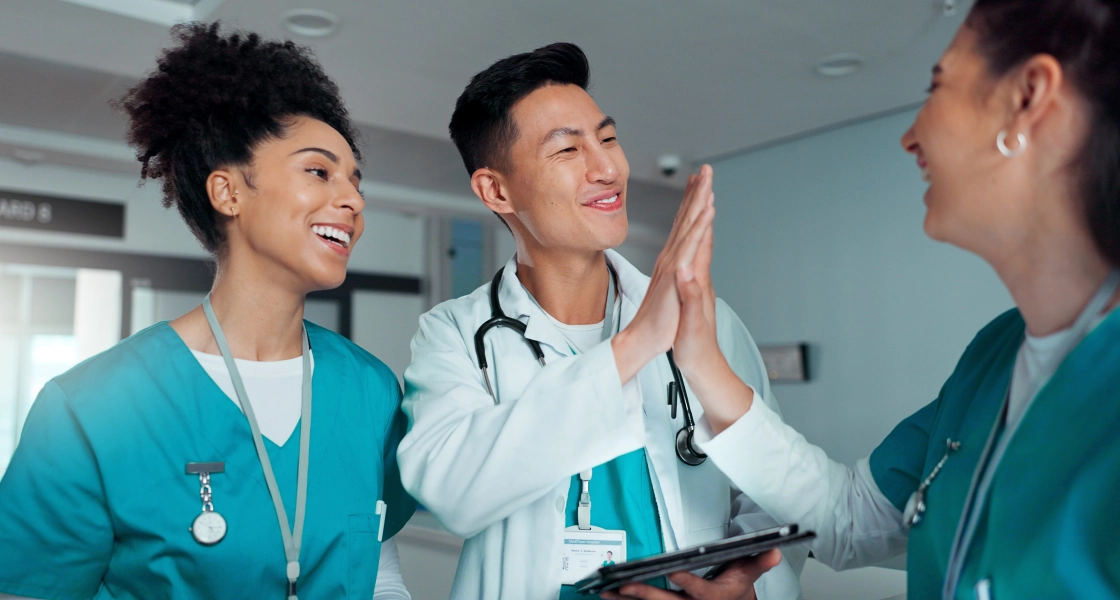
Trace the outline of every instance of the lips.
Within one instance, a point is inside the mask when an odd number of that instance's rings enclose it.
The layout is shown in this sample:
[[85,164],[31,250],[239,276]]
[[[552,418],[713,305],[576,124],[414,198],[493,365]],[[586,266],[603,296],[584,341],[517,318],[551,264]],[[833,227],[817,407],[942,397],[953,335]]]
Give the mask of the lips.
[[313,225],[311,229],[313,233],[323,240],[330,246],[344,251],[349,248],[351,241],[351,233],[338,226],[326,225]]
[[583,206],[594,209],[604,211],[611,211],[619,209],[622,205],[621,198],[621,192],[618,190],[613,190],[596,195],[583,202]]

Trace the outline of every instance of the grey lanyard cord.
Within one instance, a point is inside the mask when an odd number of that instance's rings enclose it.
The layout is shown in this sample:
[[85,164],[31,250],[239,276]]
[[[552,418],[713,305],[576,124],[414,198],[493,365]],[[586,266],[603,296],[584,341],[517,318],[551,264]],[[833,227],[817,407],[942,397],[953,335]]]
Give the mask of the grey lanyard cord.
[[[998,434],[1000,426],[1007,420],[1010,398],[1010,382],[1000,414],[989,438],[987,446],[980,459],[958,528],[949,559],[949,569],[942,592],[943,598],[952,598],[964,568],[965,561],[979,522],[979,513],[990,488],[997,468],[1009,444],[1025,414],[1009,429]],[[1120,285],[1120,270],[1113,270],[1086,306],[1070,329],[1071,333],[1065,346],[1061,348],[1062,361],[1090,332],[1095,319],[1105,308]],[[1033,402],[1045,381],[1052,375],[1041,376],[1037,375],[1029,382],[1029,404]]]
[[282,535],[286,560],[286,574],[288,581],[288,600],[296,600],[296,582],[300,574],[299,560],[305,516],[308,474],[308,461],[311,423],[311,373],[309,341],[305,327],[302,334],[302,361],[303,365],[302,386],[301,427],[294,531],[289,529],[287,514],[278,487],[270,459],[265,448],[256,417],[226,339],[212,308],[209,293],[203,301],[203,308],[216,342],[223,357],[244,414],[250,427],[256,452],[261,463],[268,490],[272,499]]

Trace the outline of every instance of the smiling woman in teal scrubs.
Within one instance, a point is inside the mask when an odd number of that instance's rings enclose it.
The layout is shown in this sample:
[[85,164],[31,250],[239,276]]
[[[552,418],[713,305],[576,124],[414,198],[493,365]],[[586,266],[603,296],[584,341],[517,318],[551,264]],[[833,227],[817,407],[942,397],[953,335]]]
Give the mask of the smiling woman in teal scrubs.
[[[902,139],[927,181],[925,231],[932,237],[976,253],[993,267],[1018,305],[980,330],[933,402],[901,423],[871,455],[852,469],[833,462],[784,423],[731,373],[717,346],[707,252],[677,278],[684,305],[674,353],[706,412],[697,432],[704,451],[748,495],[776,519],[817,531],[812,550],[816,558],[837,569],[870,565],[907,550],[908,599],[1120,599],[1120,310],[1120,78],[1120,0],[976,0],[966,21],[934,69],[929,98]],[[669,598],[663,591],[631,585],[621,592],[648,599]],[[696,582],[686,574],[677,574],[677,582]]]
[[145,176],[162,180],[166,203],[177,207],[191,229],[217,260],[217,276],[205,305],[173,321],[148,328],[46,384],[33,406],[19,445],[0,486],[0,594],[42,599],[117,598],[372,598],[385,558],[382,547],[412,515],[416,503],[401,489],[395,449],[405,430],[397,378],[380,361],[340,336],[303,320],[305,294],[338,286],[345,277],[348,258],[364,227],[354,131],[336,88],[307,51],[291,43],[266,42],[250,34],[221,35],[217,26],[189,25],[175,30],[181,44],[162,55],[158,70],[122,100]]

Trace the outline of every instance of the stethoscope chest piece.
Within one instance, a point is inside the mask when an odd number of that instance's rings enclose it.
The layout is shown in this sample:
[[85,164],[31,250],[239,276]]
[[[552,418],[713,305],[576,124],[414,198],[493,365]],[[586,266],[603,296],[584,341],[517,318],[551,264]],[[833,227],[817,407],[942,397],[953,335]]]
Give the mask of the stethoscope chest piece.
[[706,461],[707,455],[699,451],[694,444],[694,428],[686,427],[679,430],[676,436],[676,440],[675,447],[678,458],[687,465],[692,466],[698,466]]

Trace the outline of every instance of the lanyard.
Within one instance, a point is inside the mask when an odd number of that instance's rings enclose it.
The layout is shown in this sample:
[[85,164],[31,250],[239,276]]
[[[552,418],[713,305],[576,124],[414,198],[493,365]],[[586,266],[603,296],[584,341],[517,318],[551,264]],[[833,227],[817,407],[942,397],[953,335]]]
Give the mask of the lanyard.
[[[591,530],[591,504],[589,486],[593,471],[589,469],[581,472],[580,471],[581,489],[577,511],[577,522],[579,530]],[[614,314],[616,298],[616,273],[608,261],[609,276],[607,299],[601,341],[607,341],[614,334]],[[544,310],[527,289],[526,292],[537,308],[544,312]],[[575,353],[574,345],[568,340],[569,348]],[[620,327],[621,315],[618,322]]]
[[[987,444],[978,464],[950,554],[947,574],[942,591],[944,598],[952,598],[962,574],[969,549],[979,523],[984,503],[991,486],[997,468],[1001,461],[1009,443],[1025,416],[1008,429],[1003,429],[1007,418],[1010,399],[1010,383],[1000,413]],[[1104,309],[1120,285],[1120,270],[1113,270],[1083,310],[1071,328],[1071,334],[1065,346],[1059,350],[1064,359],[1090,332],[1096,318]],[[1028,394],[1029,402],[1033,401],[1042,384],[1052,375],[1037,374],[1031,380]]]
[[304,526],[308,473],[308,461],[311,421],[311,373],[309,340],[305,328],[302,335],[302,358],[303,366],[301,428],[294,531],[289,529],[287,514],[280,494],[270,459],[265,448],[256,417],[226,339],[212,308],[209,293],[203,301],[203,308],[216,342],[223,357],[244,414],[250,426],[255,447],[280,526],[286,559],[286,574],[288,581],[288,600],[296,600],[296,582],[300,574],[299,557]]

